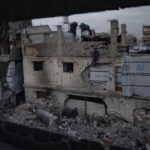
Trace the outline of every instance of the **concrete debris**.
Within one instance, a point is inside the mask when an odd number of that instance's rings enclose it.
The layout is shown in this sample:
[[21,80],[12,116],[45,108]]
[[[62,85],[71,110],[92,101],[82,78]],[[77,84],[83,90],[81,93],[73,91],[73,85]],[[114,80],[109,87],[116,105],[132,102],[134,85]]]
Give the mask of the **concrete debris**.
[[62,110],[62,116],[65,116],[69,118],[74,118],[78,116],[78,109],[76,108],[74,109],[66,108]]
[[149,150],[150,150],[150,143],[147,143],[146,145],[146,149]]
[[41,122],[45,123],[48,127],[54,130],[55,126],[55,120],[58,118],[52,114],[48,112],[43,110],[39,110],[37,113],[37,116]]
[[78,115],[78,111],[76,108],[72,109],[67,108],[62,110],[60,108],[54,109],[52,106],[51,101],[47,102],[42,100],[35,103],[26,103],[21,105],[14,109],[8,111],[3,114],[3,118],[6,120],[17,123],[27,126],[35,128],[41,128],[44,130],[61,133],[66,134],[76,139],[85,139],[98,141],[106,147],[111,147],[112,145],[121,147],[129,149],[137,149],[144,148],[147,150],[149,150],[150,144],[150,129],[143,127],[138,127],[125,120],[118,114],[114,112],[109,113],[103,117],[94,114],[90,116],[82,117]]

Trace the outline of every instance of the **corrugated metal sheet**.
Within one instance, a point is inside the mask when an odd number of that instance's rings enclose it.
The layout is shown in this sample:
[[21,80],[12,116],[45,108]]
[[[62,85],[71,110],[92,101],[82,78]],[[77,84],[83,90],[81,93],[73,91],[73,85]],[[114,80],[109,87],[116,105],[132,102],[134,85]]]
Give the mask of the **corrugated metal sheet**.
[[92,102],[87,102],[87,114],[90,114],[91,115],[95,113],[101,116],[103,116],[105,114],[105,110],[104,105]]
[[77,107],[80,115],[84,115],[85,113],[85,101],[81,101],[83,100],[79,101],[81,100],[71,99],[69,100],[68,101],[66,105],[68,107],[74,109],[76,107]]
[[101,116],[103,116],[105,114],[105,110],[104,105],[98,103],[81,100],[71,99],[67,102],[66,106],[73,109],[76,107],[77,107],[80,115],[85,115],[85,112],[86,110],[87,114],[91,115],[95,113]]

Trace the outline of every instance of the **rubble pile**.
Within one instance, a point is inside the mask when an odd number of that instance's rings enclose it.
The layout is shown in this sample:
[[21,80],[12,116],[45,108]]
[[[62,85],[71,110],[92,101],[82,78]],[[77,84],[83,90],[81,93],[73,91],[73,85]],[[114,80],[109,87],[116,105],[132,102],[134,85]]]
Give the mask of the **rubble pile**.
[[138,127],[134,126],[129,122],[124,119],[118,114],[114,112],[111,112],[104,116],[99,116],[96,114],[89,116],[79,116],[77,108],[71,110],[71,109],[67,108],[63,110],[55,105],[53,101],[49,102],[45,101],[40,101],[36,103],[26,103],[19,106],[14,109],[9,110],[2,114],[4,119],[27,126],[35,128],[41,128],[45,130],[66,134],[74,138],[79,139],[88,139],[95,140],[100,142],[106,146],[114,145],[126,148],[130,148],[134,149],[149,146],[150,142],[150,129],[143,127]]

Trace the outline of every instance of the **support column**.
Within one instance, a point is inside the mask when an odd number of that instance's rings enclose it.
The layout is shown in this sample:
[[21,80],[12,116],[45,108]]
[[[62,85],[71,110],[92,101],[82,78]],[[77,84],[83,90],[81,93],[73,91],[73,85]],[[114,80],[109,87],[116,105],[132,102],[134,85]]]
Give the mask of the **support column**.
[[122,24],[121,27],[121,44],[122,46],[126,46],[126,32],[127,34],[126,28],[126,24]]
[[58,36],[58,43],[57,48],[58,56],[61,57],[62,56],[63,48],[63,35],[62,26],[60,25],[57,26]]
[[108,55],[111,57],[113,57],[117,55],[118,51],[118,32],[119,34],[118,21],[116,20],[111,20],[111,26],[110,39],[110,43]]

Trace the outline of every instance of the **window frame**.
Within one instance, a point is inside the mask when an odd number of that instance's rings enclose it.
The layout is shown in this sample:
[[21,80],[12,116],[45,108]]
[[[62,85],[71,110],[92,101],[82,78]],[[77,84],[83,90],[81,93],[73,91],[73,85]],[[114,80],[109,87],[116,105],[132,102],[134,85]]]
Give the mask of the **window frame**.
[[74,63],[72,62],[63,62],[63,73],[74,73]]

